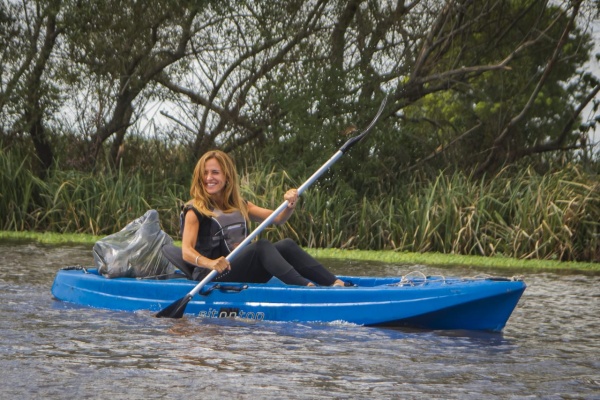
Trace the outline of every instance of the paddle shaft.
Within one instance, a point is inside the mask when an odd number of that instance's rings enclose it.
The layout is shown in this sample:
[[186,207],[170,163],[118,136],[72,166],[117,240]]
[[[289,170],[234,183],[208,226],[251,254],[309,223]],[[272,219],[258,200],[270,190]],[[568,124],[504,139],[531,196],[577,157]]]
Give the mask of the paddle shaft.
[[[382,113],[387,101],[387,95],[381,104],[377,114],[368,126],[358,135],[349,139],[340,149],[307,180],[297,189],[299,196],[309,187],[324,173],[347,151],[366,136],[372,128]],[[230,262],[255,238],[268,226],[272,223],[282,211],[286,209],[288,205],[288,201],[286,200],[233,250],[226,258]],[[172,304],[169,308],[173,307],[177,309],[177,315],[182,314],[187,303],[208,283],[218,275],[218,271],[213,270],[201,281],[182,299]],[[166,309],[161,312],[156,316],[167,316],[168,313]]]

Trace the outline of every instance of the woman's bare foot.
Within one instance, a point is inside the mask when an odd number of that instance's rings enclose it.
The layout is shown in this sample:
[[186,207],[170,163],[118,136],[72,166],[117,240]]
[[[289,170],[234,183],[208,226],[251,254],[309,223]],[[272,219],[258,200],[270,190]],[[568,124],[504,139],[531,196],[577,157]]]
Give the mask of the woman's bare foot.
[[310,282],[305,286],[309,287],[313,287],[316,285],[314,283]]
[[341,280],[340,279],[336,279],[336,280],[332,285],[332,286],[336,286],[345,287],[345,283]]

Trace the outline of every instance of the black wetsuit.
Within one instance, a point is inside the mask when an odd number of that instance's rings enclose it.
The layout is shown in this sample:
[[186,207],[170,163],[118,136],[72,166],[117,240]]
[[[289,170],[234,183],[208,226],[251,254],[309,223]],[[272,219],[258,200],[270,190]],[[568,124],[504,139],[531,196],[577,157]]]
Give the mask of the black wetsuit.
[[[226,282],[241,282],[262,283],[266,282],[274,276],[287,284],[305,286],[311,281],[319,285],[332,285],[337,278],[327,269],[290,239],[286,239],[273,243],[265,239],[261,239],[246,246],[231,262],[231,269],[217,276],[213,281]],[[240,212],[228,214],[218,213],[216,217],[211,218],[200,214],[194,207],[186,206],[183,212],[182,221],[185,221],[185,213],[190,210],[194,211],[199,221],[199,228],[198,237],[195,248],[205,257],[215,259],[222,256],[226,257],[229,253],[246,235],[246,225]],[[193,278],[198,281],[204,278],[211,270],[207,268],[198,267],[193,270]]]

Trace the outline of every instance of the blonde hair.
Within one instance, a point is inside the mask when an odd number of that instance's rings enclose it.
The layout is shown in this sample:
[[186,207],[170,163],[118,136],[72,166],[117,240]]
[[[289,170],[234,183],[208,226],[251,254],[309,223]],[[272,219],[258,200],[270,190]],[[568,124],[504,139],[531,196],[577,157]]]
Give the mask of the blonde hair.
[[234,163],[231,157],[225,153],[219,150],[213,150],[204,154],[198,161],[194,170],[190,188],[191,200],[187,203],[192,205],[202,214],[206,216],[211,217],[216,214],[212,211],[217,206],[206,191],[204,183],[205,170],[206,162],[211,159],[215,159],[219,163],[226,182],[224,189],[223,197],[222,212],[228,213],[239,210],[247,221],[248,217],[247,207],[240,194],[238,174]]

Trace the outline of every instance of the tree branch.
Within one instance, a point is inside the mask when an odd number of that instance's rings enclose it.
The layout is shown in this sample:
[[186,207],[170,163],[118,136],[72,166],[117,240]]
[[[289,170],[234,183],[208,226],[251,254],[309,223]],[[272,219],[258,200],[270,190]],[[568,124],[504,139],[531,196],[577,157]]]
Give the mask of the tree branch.
[[507,138],[515,125],[522,121],[525,116],[534,103],[535,100],[553,69],[560,55],[560,53],[567,40],[569,34],[574,26],[574,21],[578,14],[581,2],[575,2],[570,18],[563,31],[561,36],[556,45],[552,55],[548,61],[544,69],[542,74],[528,100],[519,113],[511,119],[494,142],[493,146],[490,150],[487,158],[477,169],[477,174],[485,171],[494,161],[504,142]]

